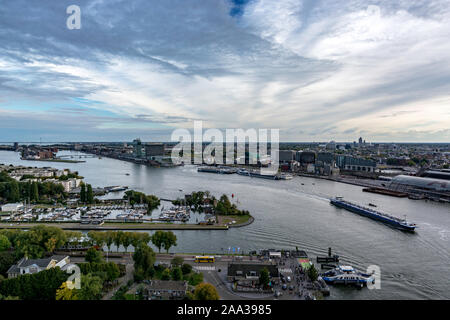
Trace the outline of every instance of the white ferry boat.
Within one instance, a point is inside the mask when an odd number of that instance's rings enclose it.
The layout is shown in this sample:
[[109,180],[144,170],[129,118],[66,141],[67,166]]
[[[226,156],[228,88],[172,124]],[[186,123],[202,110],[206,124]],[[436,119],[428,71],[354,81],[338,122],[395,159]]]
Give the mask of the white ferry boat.
[[374,277],[371,275],[358,272],[351,266],[339,266],[332,270],[326,272],[321,275],[322,279],[327,283],[336,284],[343,284],[348,285],[346,284],[357,285],[366,285],[369,283],[374,283],[375,281]]

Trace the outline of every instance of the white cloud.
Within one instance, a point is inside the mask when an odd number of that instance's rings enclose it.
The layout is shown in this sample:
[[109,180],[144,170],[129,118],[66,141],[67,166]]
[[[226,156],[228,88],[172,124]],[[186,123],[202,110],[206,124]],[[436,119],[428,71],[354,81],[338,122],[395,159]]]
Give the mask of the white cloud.
[[[426,141],[432,139],[448,141],[450,76],[450,8],[442,1],[365,1],[361,0],[343,1],[255,0],[250,2],[240,18],[229,17],[229,6],[220,1],[199,5],[196,11],[190,10],[184,2],[172,1],[158,3],[150,11],[140,7],[147,2],[116,2],[115,6],[96,0],[87,5],[89,20],[84,24],[83,37],[54,31],[55,37],[32,34],[18,40],[17,46],[26,43],[31,49],[10,49],[10,41],[0,53],[0,91],[8,95],[8,104],[26,90],[31,100],[41,92],[50,100],[55,91],[54,100],[81,98],[97,101],[91,108],[110,112],[122,118],[159,120],[172,127],[190,127],[193,119],[203,119],[208,127],[253,127],[280,128],[282,138],[290,140],[354,140],[353,132],[366,131],[375,139],[388,141],[411,138]],[[98,123],[98,128],[111,127],[111,122]],[[5,29],[13,38],[22,36]],[[136,128],[146,126],[141,122],[135,122]],[[133,126],[133,122],[128,122],[122,126]],[[0,106],[8,108],[4,100]]]

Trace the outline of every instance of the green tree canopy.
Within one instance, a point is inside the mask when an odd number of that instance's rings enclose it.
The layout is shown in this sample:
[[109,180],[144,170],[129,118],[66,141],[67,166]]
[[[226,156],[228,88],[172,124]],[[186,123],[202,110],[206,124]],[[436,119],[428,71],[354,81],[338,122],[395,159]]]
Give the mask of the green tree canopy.
[[196,286],[194,293],[194,296],[195,300],[219,300],[220,298],[218,293],[216,289],[212,284],[206,283],[201,283]]
[[182,271],[180,267],[173,267],[171,271],[171,276],[172,280],[177,281],[179,281],[183,279],[183,275]]
[[179,267],[183,264],[184,260],[181,256],[175,256],[171,261],[171,265],[175,267]]
[[1,235],[0,233],[0,252],[7,250],[10,248],[11,248],[11,243],[8,238],[4,235]]
[[314,265],[312,265],[308,268],[307,273],[307,274],[311,281],[313,281],[313,282],[317,280],[319,275],[317,270]]
[[101,278],[97,276],[94,276],[90,274],[85,275],[81,274],[81,288],[77,290],[76,294],[79,300],[97,300],[101,298],[101,295],[103,286],[103,282]]
[[153,244],[154,245],[158,248],[159,252],[160,252],[164,242],[165,241],[166,233],[163,231],[158,230],[151,236],[151,240]]
[[96,249],[93,246],[86,251],[85,260],[86,262],[93,263],[99,263],[103,261],[103,257],[100,251]]
[[261,271],[259,279],[259,284],[263,286],[264,288],[268,288],[267,287],[270,281],[270,277],[269,272],[267,268],[263,268]]
[[146,244],[140,244],[136,249],[133,257],[136,273],[139,277],[143,279],[148,278],[153,276],[155,271],[154,268],[154,264],[156,259],[154,251]]
[[177,238],[175,234],[171,231],[167,231],[165,236],[163,240],[163,246],[167,253],[168,253],[170,248],[177,245]]
[[94,202],[94,196],[93,192],[92,187],[89,183],[87,186],[86,197],[86,202],[90,204],[93,204]]

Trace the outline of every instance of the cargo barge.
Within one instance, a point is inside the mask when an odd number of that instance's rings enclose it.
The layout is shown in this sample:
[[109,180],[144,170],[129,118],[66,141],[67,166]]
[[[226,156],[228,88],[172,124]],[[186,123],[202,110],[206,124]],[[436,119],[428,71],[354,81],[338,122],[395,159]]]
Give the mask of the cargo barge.
[[197,168],[197,172],[203,172],[221,174],[231,174],[236,173],[237,170],[233,168],[223,167],[211,167],[203,166],[205,167],[201,167]]
[[241,169],[237,171],[237,174],[245,176],[274,180],[288,180],[292,179],[292,176],[288,174],[264,174],[262,173],[258,170],[251,170]]
[[337,197],[334,199],[330,199],[330,203],[340,208],[343,208],[351,212],[376,220],[404,231],[414,232],[417,224],[411,223],[406,221],[406,217],[402,219],[383,213],[364,207],[349,202],[342,199],[342,197]]

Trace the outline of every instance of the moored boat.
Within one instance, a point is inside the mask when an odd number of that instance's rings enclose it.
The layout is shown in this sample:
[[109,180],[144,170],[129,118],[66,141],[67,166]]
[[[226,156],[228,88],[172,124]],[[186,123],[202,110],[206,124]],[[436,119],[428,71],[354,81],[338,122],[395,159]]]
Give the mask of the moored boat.
[[359,272],[358,272],[351,266],[338,266],[337,268],[328,271],[322,274],[321,277],[326,283],[334,284],[357,285],[361,286],[364,285],[371,284],[375,283],[375,278],[371,275]]

